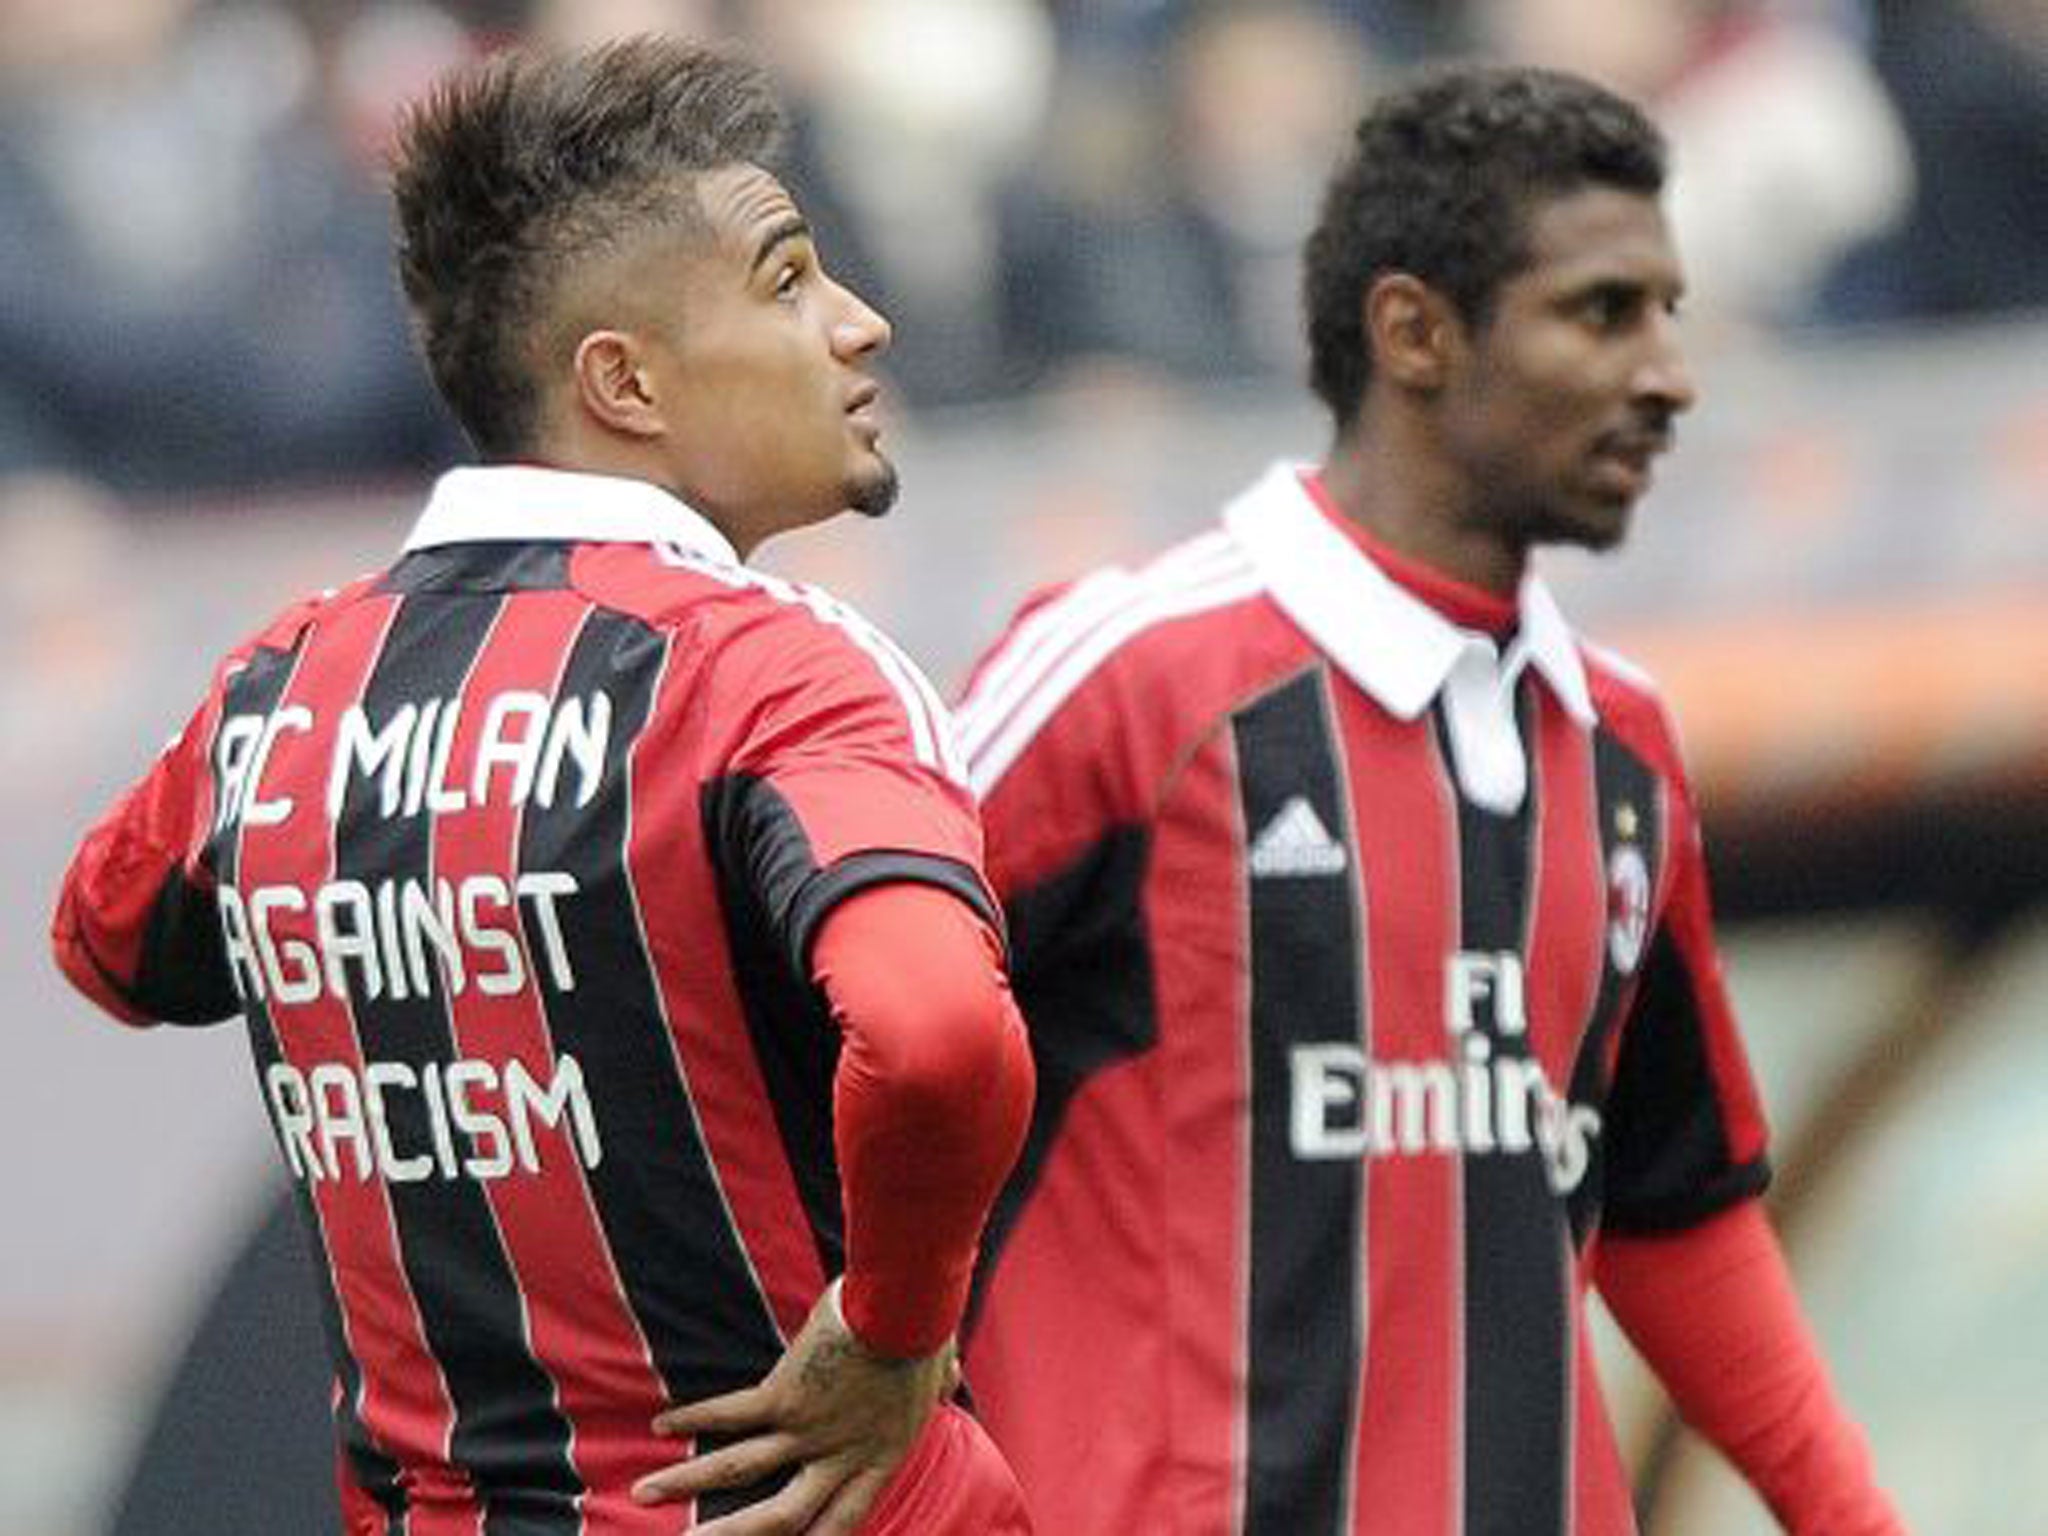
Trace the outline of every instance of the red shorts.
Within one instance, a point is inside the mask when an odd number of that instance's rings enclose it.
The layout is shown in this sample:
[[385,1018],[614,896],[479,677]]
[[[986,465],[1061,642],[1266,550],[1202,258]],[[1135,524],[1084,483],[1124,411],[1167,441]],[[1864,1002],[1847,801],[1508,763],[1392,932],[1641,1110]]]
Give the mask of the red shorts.
[[945,1403],[933,1414],[920,1439],[860,1528],[860,1536],[1032,1536],[1033,1528],[1017,1482],[1007,1463],[977,1421],[958,1407]]

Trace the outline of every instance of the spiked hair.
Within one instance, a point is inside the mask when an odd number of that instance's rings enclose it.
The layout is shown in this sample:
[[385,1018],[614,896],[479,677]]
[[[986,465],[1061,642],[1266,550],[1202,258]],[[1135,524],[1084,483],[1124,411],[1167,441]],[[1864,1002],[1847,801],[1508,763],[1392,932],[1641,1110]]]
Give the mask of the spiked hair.
[[507,52],[445,79],[403,119],[391,165],[400,281],[412,311],[416,338],[436,386],[479,452],[487,458],[514,457],[529,448],[538,424],[543,332],[565,275],[580,261],[655,223],[685,224],[696,216],[694,200],[676,197],[677,181],[737,163],[772,165],[786,140],[786,119],[760,69],[739,57],[679,39],[647,35],[568,55]]

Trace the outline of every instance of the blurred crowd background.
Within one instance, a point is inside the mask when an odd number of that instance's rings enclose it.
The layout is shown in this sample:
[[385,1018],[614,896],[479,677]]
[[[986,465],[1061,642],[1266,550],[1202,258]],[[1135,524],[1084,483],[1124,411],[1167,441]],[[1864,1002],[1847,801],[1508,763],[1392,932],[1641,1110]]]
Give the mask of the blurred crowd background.
[[[397,108],[448,64],[523,38],[576,42],[658,28],[740,40],[773,68],[797,115],[790,180],[834,269],[895,321],[891,431],[907,486],[896,518],[772,546],[769,563],[838,588],[899,634],[947,685],[1029,585],[1155,545],[1199,523],[1269,456],[1317,454],[1324,436],[1303,388],[1296,257],[1325,175],[1372,92],[1420,60],[1473,53],[1578,68],[1645,100],[1674,141],[1673,215],[1692,279],[1688,327],[1705,398],[1627,554],[1554,570],[1575,617],[1665,677],[1701,784],[1734,981],[1780,1134],[1779,1213],[1822,1334],[1918,1532],[2037,1532],[2048,1519],[2048,1200],[2048,399],[2048,0],[71,0],[0,0],[0,924],[9,1079],[0,1107],[0,1536],[312,1530],[327,1471],[310,1316],[294,1310],[297,1254],[269,1223],[279,1186],[237,1031],[132,1040],[95,1024],[48,972],[40,935],[70,841],[197,697],[210,658],[288,595],[386,560],[432,472],[465,453],[412,354],[391,271],[381,161]],[[1711,1469],[1610,1340],[1652,1536],[1766,1531],[1753,1504]]]
[[1820,328],[2005,313],[2048,302],[2048,11],[2032,0],[870,0],[0,0],[0,474],[53,473],[151,499],[423,472],[454,446],[410,355],[389,278],[380,158],[396,107],[458,58],[521,36],[574,42],[662,26],[741,39],[775,68],[799,121],[792,170],[835,268],[898,321],[894,381],[916,408],[1101,384],[1292,380],[1298,371],[1295,253],[1322,178],[1367,96],[1392,70],[1450,50],[1572,66],[1651,103],[1677,145],[1676,222],[1692,267],[1701,340],[1766,344]]

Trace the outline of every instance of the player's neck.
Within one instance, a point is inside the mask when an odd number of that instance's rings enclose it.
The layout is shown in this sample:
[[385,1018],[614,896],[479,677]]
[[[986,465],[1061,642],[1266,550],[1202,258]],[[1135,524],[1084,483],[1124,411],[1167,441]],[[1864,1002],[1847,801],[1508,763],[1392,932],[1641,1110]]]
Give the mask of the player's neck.
[[1351,437],[1335,444],[1320,475],[1322,491],[1331,510],[1394,556],[1455,585],[1512,605],[1518,593],[1527,563],[1526,547],[1465,523],[1453,515],[1459,499],[1458,488],[1432,472],[1430,455],[1371,445]]
[[530,461],[546,467],[640,481],[657,487],[680,500],[713,525],[731,545],[743,563],[760,543],[784,528],[759,526],[692,493],[689,487],[680,483],[657,440],[639,441],[588,427],[579,422],[557,423],[541,435]]
[[1518,598],[1501,595],[1463,582],[1383,542],[1363,521],[1348,516],[1336,505],[1316,472],[1305,473],[1303,484],[1333,522],[1393,582],[1447,620],[1463,628],[1485,632],[1504,642],[1519,624]]

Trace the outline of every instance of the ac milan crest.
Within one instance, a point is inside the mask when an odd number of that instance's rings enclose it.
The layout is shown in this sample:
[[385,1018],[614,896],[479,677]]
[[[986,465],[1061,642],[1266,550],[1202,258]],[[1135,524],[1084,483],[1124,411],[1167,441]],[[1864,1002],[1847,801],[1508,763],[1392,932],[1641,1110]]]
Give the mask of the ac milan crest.
[[1642,853],[1634,842],[1624,842],[1614,849],[1608,861],[1608,917],[1607,940],[1610,961],[1621,975],[1631,975],[1640,962],[1648,928],[1650,903],[1649,871]]

